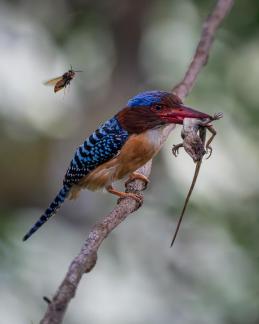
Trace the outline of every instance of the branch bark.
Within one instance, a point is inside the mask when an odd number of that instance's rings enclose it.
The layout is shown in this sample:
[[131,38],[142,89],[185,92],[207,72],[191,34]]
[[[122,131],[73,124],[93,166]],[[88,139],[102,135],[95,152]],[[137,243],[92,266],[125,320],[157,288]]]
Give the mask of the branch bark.
[[[83,245],[79,254],[75,257],[70,265],[66,275],[63,281],[59,287],[53,299],[48,305],[47,310],[40,324],[58,324],[62,323],[68,304],[75,295],[78,286],[83,274],[92,270],[96,263],[97,259],[97,252],[102,242],[112,230],[118,226],[124,219],[139,208],[141,205],[131,198],[126,198],[119,201],[116,207],[107,215],[94,225]],[[202,67],[207,63],[214,36],[218,28],[232,7],[234,0],[218,0],[212,12],[207,18],[203,25],[201,36],[192,61],[183,79],[172,91],[182,99],[186,97],[192,88]],[[126,186],[126,191],[141,194],[145,187],[143,180],[134,180]],[[150,161],[145,165],[137,171],[149,178],[151,171],[152,161]],[[173,128],[173,125],[169,125],[167,134],[161,140],[162,145]]]

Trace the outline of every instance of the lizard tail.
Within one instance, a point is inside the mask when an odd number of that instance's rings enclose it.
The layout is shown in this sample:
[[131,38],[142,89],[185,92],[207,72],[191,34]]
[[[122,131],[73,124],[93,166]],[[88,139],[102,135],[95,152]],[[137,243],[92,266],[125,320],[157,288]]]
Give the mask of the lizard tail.
[[174,234],[170,247],[172,247],[174,243],[180,227],[185,211],[188,204],[188,202],[190,198],[198,176],[202,161],[203,160],[201,160],[196,163],[196,164],[194,176],[189,190],[185,201],[184,206],[181,213],[180,217],[178,220],[177,226],[175,231]]
[[55,214],[62,204],[66,198],[67,198],[71,188],[71,186],[65,184],[58,194],[47,209],[46,209],[44,213],[31,228],[26,234],[23,238],[23,241],[25,241],[29,238],[30,238],[32,234],[36,232],[49,218]]

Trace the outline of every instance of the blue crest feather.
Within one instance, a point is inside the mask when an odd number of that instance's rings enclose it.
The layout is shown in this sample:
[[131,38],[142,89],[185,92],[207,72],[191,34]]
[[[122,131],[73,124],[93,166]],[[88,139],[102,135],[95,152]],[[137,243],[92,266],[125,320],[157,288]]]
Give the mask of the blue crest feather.
[[130,107],[150,106],[154,105],[152,104],[160,103],[165,96],[171,95],[172,94],[165,91],[152,90],[154,91],[148,91],[140,93],[135,96],[128,101],[127,106]]

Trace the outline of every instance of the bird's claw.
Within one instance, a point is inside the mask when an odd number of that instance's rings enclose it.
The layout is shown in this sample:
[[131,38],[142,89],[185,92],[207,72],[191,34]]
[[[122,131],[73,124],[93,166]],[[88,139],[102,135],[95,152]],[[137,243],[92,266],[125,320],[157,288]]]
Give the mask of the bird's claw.
[[127,198],[131,198],[135,200],[139,205],[140,207],[143,203],[143,196],[141,194],[128,192],[126,193],[124,193],[126,194],[118,199],[118,203],[123,199]]
[[128,184],[137,179],[142,180],[145,184],[144,188],[145,190],[147,186],[150,182],[150,180],[145,176],[144,175],[137,172],[133,172],[129,177],[129,178],[125,183],[126,188]]

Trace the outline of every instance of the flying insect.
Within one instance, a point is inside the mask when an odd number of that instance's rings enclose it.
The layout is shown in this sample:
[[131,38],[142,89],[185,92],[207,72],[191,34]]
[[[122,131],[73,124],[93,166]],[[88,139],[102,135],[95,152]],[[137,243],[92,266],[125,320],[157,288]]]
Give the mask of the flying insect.
[[71,82],[74,78],[77,72],[83,72],[80,70],[73,70],[73,69],[71,65],[70,69],[61,76],[51,79],[45,82],[44,85],[54,86],[54,91],[55,93],[67,87]]

